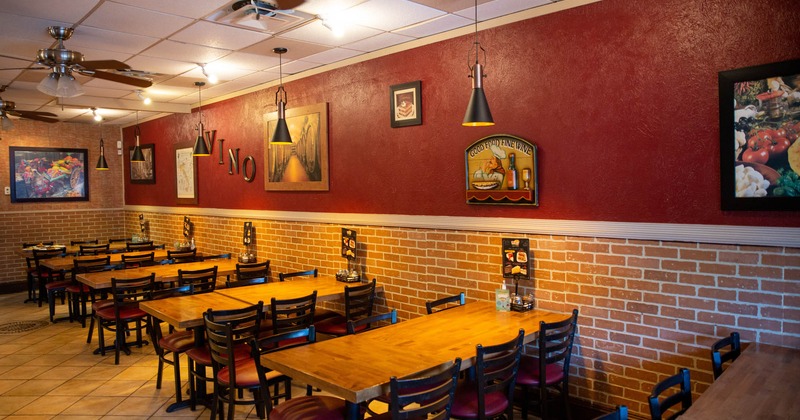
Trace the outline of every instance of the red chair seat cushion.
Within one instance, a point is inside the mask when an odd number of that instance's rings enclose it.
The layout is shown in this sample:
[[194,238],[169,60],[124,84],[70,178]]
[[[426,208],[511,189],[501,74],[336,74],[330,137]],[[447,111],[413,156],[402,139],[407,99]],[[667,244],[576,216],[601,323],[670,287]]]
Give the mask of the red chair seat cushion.
[[[185,351],[186,355],[199,365],[207,366],[211,366],[212,362],[211,354],[209,349],[206,345],[201,347],[194,347]],[[247,359],[251,357],[251,350],[249,344],[242,344],[234,350],[234,359],[238,361]]]
[[194,347],[194,333],[191,331],[178,331],[163,337],[159,341],[160,347],[168,351],[175,353],[182,353]]
[[[521,358],[520,365],[516,380],[517,385],[531,386],[535,387],[539,386],[539,358],[526,356]],[[550,385],[560,383],[565,377],[562,365],[557,364],[546,365],[545,374],[546,385]]]
[[68,280],[63,280],[65,281],[57,281],[51,282],[46,284],[45,287],[48,291],[50,290],[65,289],[67,286],[71,285],[72,282]]
[[97,300],[99,301],[95,301],[92,305],[92,308],[95,312],[102,309],[110,307],[114,308],[113,307],[113,301],[111,300]]
[[[260,385],[259,377],[255,362],[252,358],[249,358],[235,362],[236,382],[236,387],[255,387]],[[230,384],[230,373],[229,368],[225,367],[219,370],[217,377],[218,382],[223,385],[226,386]],[[265,376],[267,382],[285,376],[278,371],[268,371]]]
[[[120,310],[120,320],[126,321],[130,320],[134,320],[144,318],[147,316],[147,313],[137,307],[125,307]],[[112,307],[107,307],[96,311],[97,316],[102,319],[107,320],[115,320],[116,315],[115,313],[115,309],[112,304]]]
[[326,319],[337,317],[342,317],[344,316],[335,311],[327,309],[321,308],[315,308],[314,322],[319,322]]
[[317,333],[320,333],[334,335],[343,335],[347,334],[346,323],[346,318],[342,316],[337,316],[339,317],[334,317],[323,320],[314,324],[316,329]]
[[343,420],[345,417],[345,401],[339,398],[328,396],[317,396],[306,396],[296,397],[280,403],[270,412],[269,416],[270,420]]
[[83,284],[77,284],[73,283],[66,287],[66,291],[70,293],[77,294],[82,292],[84,293],[88,293],[92,290],[87,285]]
[[[468,381],[458,384],[451,410],[451,417],[471,419],[479,417],[478,408],[478,396],[477,385],[473,382]],[[485,413],[487,418],[491,418],[502,413],[507,409],[509,402],[505,394],[501,392],[493,392],[485,395]]]

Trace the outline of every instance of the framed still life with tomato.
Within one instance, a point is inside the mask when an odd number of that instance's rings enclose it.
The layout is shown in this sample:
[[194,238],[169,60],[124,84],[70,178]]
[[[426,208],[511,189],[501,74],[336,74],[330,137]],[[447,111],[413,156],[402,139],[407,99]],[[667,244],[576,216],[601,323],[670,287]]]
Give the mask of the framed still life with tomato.
[[800,59],[719,72],[720,120],[721,204],[722,210],[800,210],[800,141],[796,141],[800,133]]

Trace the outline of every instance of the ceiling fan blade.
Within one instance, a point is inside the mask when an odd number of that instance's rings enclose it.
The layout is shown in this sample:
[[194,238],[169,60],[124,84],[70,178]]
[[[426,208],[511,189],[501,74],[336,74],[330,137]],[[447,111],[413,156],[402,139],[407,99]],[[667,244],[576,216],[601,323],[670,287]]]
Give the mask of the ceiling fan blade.
[[284,10],[293,9],[298,6],[304,3],[306,1],[304,0],[280,0],[274,2],[278,5],[278,9]]
[[82,67],[89,70],[102,69],[130,69],[130,66],[122,62],[115,60],[94,60],[90,61],[83,61],[78,64]]
[[152,81],[109,72],[97,70],[90,70],[84,71],[82,70],[78,73],[85,75],[111,81],[135,86],[145,88],[152,86]]
[[0,71],[7,70],[48,70],[51,68],[47,67],[20,67],[18,68],[0,68]]
[[54,114],[46,112],[26,111],[20,111],[15,110],[7,112],[11,115],[27,119],[50,123],[55,123],[60,121],[53,118],[49,118],[43,115],[57,116]]

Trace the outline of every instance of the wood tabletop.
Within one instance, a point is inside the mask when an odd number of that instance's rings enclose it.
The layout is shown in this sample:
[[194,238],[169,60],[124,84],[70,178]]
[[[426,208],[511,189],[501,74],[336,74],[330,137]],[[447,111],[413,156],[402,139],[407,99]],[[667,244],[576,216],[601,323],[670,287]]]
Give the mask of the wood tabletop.
[[[52,270],[71,270],[74,265],[73,261],[83,259],[92,259],[106,256],[105,255],[91,256],[78,256],[68,255],[64,257],[56,257],[39,262]],[[155,261],[160,261],[167,258],[167,251],[158,249],[151,251],[140,251],[132,252],[107,254],[110,258],[110,264],[120,264],[122,261],[122,255],[134,256],[141,255],[145,255],[153,252]]]
[[489,345],[504,342],[513,338],[521,328],[525,330],[525,342],[533,341],[539,328],[539,321],[552,322],[567,319],[570,315],[537,310],[522,313],[496,311],[494,302],[479,301],[356,335],[351,335],[272,353],[262,356],[262,363],[269,368],[279,371],[301,382],[306,383],[343,398],[352,403],[359,403],[388,392],[389,380],[391,376],[403,377],[438,368],[458,357],[462,358],[462,370],[472,366],[477,344]]
[[[263,301],[265,305],[269,305],[272,297],[279,299],[284,299],[300,297],[310,294],[315,290],[317,291],[317,301],[327,301],[343,299],[345,287],[359,285],[363,283],[345,283],[337,281],[334,276],[323,276],[318,278],[310,277],[293,279],[282,282],[271,282],[263,284],[225,289],[218,289],[217,292],[226,296],[238,299],[251,304]],[[376,285],[376,292],[382,290],[380,285]]]
[[203,313],[209,309],[225,310],[241,308],[247,306],[246,302],[225,296],[217,292],[206,293],[162,299],[141,302],[139,306],[145,312],[179,329],[187,329],[203,325]]
[[742,353],[723,373],[693,404],[680,418],[701,420],[716,419],[787,419],[800,417],[800,399],[798,395],[800,388],[800,349],[790,348],[751,342]]
[[134,278],[147,276],[151,273],[155,273],[157,282],[175,280],[178,278],[178,270],[196,270],[218,266],[218,276],[234,274],[235,272],[237,261],[230,259],[212,259],[207,261],[176,264],[159,264],[145,267],[121,270],[106,271],[93,273],[83,273],[76,276],[77,280],[95,289],[106,288],[111,288],[111,278]]

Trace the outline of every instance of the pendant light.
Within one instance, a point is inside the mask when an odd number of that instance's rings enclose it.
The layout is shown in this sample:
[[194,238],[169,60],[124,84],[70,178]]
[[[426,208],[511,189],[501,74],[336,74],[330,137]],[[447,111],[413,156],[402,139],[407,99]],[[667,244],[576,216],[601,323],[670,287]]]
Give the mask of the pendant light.
[[205,82],[195,82],[195,84],[198,88],[199,105],[198,106],[199,122],[197,130],[198,130],[198,135],[195,141],[193,149],[193,156],[209,156],[210,152],[209,148],[203,136],[204,130],[202,119],[202,108],[201,89],[205,84]]
[[100,126],[101,133],[100,140],[100,152],[97,164],[95,169],[98,170],[109,170],[109,167],[104,155],[104,141],[102,135],[102,123]]
[[278,47],[272,50],[279,55],[279,64],[280,78],[279,87],[276,93],[276,104],[278,108],[278,119],[276,127],[269,144],[282,145],[292,144],[292,140],[288,128],[285,117],[285,108],[288,101],[288,97],[282,83],[282,55],[288,51],[286,48]]
[[479,62],[479,53],[483,51],[484,63],[486,62],[486,51],[480,44],[478,40],[478,21],[477,10],[478,4],[475,0],[475,60],[474,65],[468,67],[470,68],[473,88],[470,100],[464,118],[462,126],[492,126],[494,123],[482,85],[482,79],[486,76],[483,72],[483,66]]
[[140,145],[140,132],[138,116],[138,110],[136,113],[136,125],[134,131],[136,141],[131,159],[132,162],[144,162],[145,160]]

